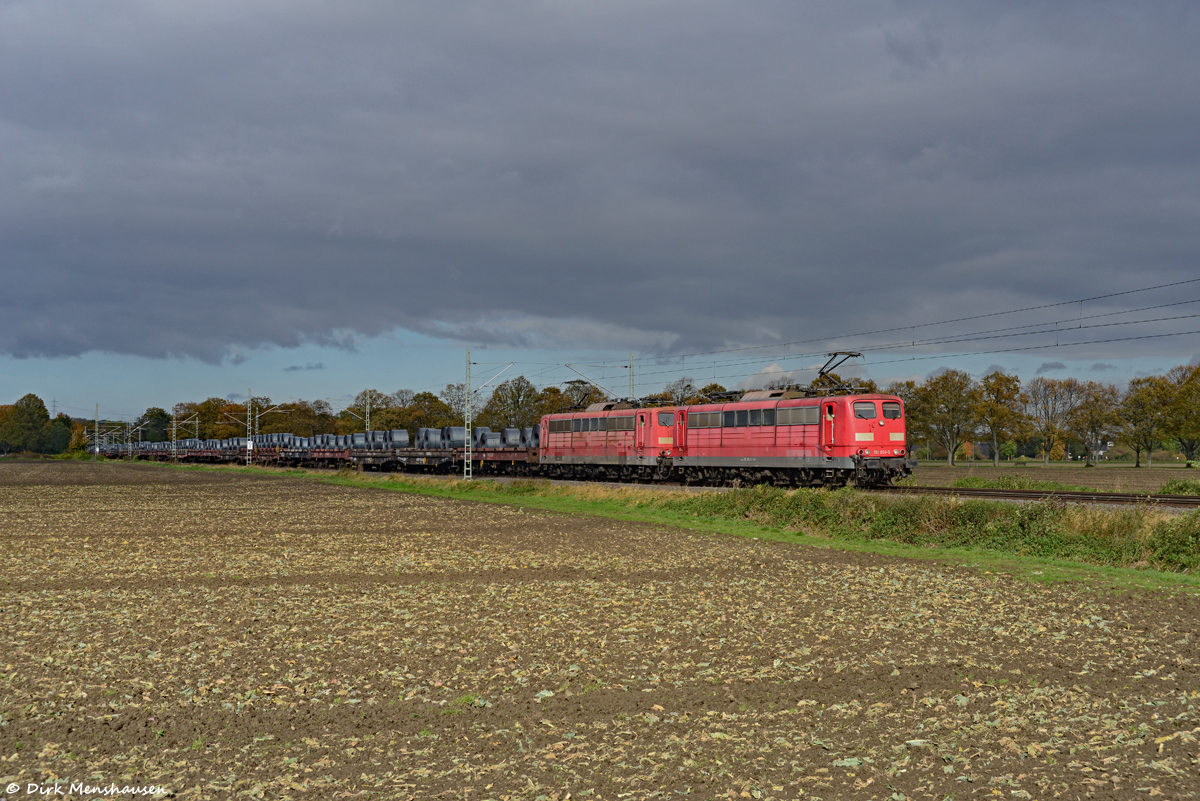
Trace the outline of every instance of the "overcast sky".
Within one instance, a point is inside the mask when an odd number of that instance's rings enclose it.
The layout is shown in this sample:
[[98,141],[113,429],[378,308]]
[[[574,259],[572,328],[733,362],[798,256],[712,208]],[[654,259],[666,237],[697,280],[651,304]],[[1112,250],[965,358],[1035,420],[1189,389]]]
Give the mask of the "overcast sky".
[[[828,348],[863,348],[873,378],[923,376],[942,367],[1121,380],[1196,359],[1200,349],[1199,283],[1011,315],[919,328],[936,321],[1087,298],[1200,278],[1200,8],[1193,2],[576,2],[97,2],[4,0],[0,19],[0,403],[33,390],[73,407],[139,408],[237,391],[315,397],[461,381],[465,347],[546,383],[573,377],[553,364],[639,357],[639,393],[685,373],[734,385],[770,371],[810,368]],[[682,355],[788,342],[798,345],[678,359]],[[920,344],[922,339],[984,333],[994,338]],[[623,371],[599,370],[618,388]],[[868,349],[913,340],[907,350]]]

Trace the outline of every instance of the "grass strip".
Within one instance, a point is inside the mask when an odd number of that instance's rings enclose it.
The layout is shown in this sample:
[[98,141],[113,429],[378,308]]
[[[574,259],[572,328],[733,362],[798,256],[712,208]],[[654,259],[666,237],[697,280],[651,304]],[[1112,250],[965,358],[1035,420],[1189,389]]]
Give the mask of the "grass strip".
[[954,488],[975,489],[994,489],[1048,491],[1092,491],[1090,487],[1064,484],[1060,482],[1045,480],[1038,480],[1022,475],[1002,475],[995,478],[987,478],[975,476],[964,476],[955,480],[950,486]]

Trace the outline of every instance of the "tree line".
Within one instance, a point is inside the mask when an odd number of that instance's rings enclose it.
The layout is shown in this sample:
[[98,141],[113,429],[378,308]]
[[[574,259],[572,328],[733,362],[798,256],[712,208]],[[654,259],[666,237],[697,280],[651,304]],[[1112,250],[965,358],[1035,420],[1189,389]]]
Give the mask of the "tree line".
[[50,454],[66,452],[70,447],[73,433],[82,432],[82,425],[74,422],[69,416],[60,413],[52,419],[43,401],[36,394],[27,394],[12,405],[0,405],[0,454],[16,452],[46,453]]
[[1154,449],[1169,441],[1176,443],[1188,461],[1193,461],[1200,443],[1200,367],[1183,365],[1160,375],[1134,378],[1123,391],[1111,383],[1037,377],[1023,385],[1019,378],[999,371],[991,373],[977,381],[964,371],[948,370],[919,384],[911,380],[893,384],[884,390],[905,399],[909,443],[933,443],[944,449],[950,465],[969,442],[987,441],[995,465],[1007,447],[1010,454],[1033,445],[1044,461],[1063,458],[1067,445],[1074,445],[1083,452],[1086,463],[1093,464],[1107,442],[1117,442],[1129,447],[1135,455],[1135,466],[1140,466],[1143,452],[1150,464]]

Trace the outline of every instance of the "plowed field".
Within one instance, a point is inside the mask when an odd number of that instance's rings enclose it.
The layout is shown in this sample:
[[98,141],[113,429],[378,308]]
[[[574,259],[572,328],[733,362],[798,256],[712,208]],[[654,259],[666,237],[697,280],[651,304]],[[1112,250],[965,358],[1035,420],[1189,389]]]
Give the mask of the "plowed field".
[[493,799],[745,798],[1188,798],[1200,791],[1200,622],[1193,599],[1162,596],[1116,597],[1078,586],[1040,586],[963,568],[600,519],[330,485],[307,479],[112,464],[0,462],[0,533],[4,652],[0,659],[0,785],[20,784],[7,798],[26,798],[28,784],[163,785],[180,798],[433,798]]

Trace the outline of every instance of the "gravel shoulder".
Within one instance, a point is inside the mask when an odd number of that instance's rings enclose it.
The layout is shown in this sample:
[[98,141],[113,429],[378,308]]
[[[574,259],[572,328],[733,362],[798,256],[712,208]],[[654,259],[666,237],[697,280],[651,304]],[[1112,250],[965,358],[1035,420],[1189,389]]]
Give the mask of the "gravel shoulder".
[[960,567],[596,518],[336,485],[298,478],[76,462],[0,462],[0,538],[5,652],[0,667],[0,786],[55,780],[164,786],[180,798],[610,799],[684,795],[700,798],[1192,798],[1200,793],[1196,599],[1164,595],[1110,595],[1082,586],[1043,586]]

